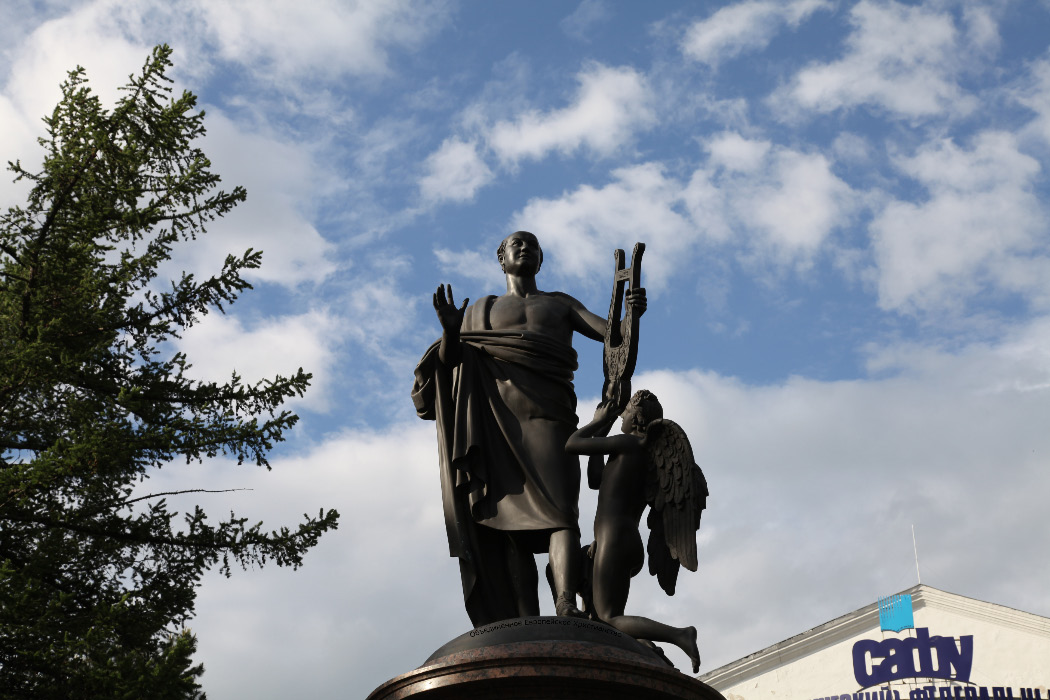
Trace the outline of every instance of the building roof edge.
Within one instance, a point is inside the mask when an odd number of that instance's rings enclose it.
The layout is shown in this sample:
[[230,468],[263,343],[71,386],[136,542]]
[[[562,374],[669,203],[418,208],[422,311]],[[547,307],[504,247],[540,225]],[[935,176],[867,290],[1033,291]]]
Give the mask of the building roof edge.
[[[874,602],[699,676],[698,679],[717,688],[729,687],[861,633],[879,625],[878,603]],[[993,622],[1050,638],[1050,618],[940,590],[924,584],[917,584],[899,593],[912,595],[914,609],[925,607],[946,610],[976,619]]]

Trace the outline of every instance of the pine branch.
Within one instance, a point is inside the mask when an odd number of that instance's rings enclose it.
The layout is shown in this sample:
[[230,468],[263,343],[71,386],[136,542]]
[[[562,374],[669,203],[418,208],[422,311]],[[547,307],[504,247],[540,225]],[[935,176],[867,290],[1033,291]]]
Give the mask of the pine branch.
[[196,489],[189,489],[160,492],[122,501],[119,505],[125,506],[145,500],[173,495],[181,495],[191,493],[208,493],[212,494],[245,491],[251,491],[254,489],[246,488],[240,488],[213,490],[200,488]]

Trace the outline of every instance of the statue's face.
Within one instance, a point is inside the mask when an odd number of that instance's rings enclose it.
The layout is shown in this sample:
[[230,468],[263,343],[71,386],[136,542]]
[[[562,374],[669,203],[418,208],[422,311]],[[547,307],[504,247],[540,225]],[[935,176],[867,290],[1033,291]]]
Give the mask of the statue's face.
[[502,265],[505,272],[509,274],[530,274],[534,275],[538,272],[542,259],[542,252],[535,236],[527,232],[516,232],[505,239],[503,249]]
[[621,427],[621,431],[628,434],[636,432],[640,421],[639,407],[631,402],[621,415],[622,420]]

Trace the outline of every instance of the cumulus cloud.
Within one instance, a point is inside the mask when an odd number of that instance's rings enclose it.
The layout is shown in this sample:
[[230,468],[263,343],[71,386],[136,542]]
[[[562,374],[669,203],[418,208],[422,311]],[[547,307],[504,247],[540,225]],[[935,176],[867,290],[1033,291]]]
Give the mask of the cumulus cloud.
[[800,71],[789,83],[774,94],[773,102],[778,107],[827,112],[859,106],[869,106],[906,118],[921,118],[946,113],[964,113],[975,105],[974,99],[959,89],[956,77],[965,61],[970,46],[964,44],[951,14],[923,5],[906,5],[895,1],[877,2],[862,0],[850,10],[850,19],[853,29],[846,42],[846,52],[842,58],[826,63],[814,63]]
[[1050,146],[1050,60],[1044,59],[1034,63],[1031,68],[1024,87],[1016,92],[1016,98],[1020,103],[1034,112],[1036,117],[1028,124],[1025,130],[1026,134],[1041,141],[1045,146]]
[[[112,89],[139,66],[151,45],[167,43],[174,47],[179,75],[190,75],[197,84],[210,77],[217,56],[244,70],[243,76],[266,86],[266,94],[272,94],[276,83],[284,93],[284,99],[296,101],[296,113],[308,113],[330,96],[313,91],[309,100],[295,99],[304,84],[328,82],[348,76],[373,76],[390,74],[389,52],[414,50],[444,25],[448,11],[446,0],[379,0],[354,4],[325,0],[294,8],[272,0],[231,4],[192,0],[175,4],[154,0],[90,0],[73,6],[33,8],[32,32],[18,43],[11,62],[12,92],[30,101],[31,115],[50,108],[57,95],[57,86],[65,71],[80,63],[99,78],[98,87]],[[233,90],[243,92],[252,90],[239,83]]]
[[759,50],[765,47],[783,27],[797,28],[800,24],[816,11],[834,7],[830,0],[794,0],[790,2],[775,2],[771,0],[750,0],[721,8],[705,19],[694,22],[686,31],[681,43],[681,49],[685,55],[714,68],[720,63],[747,51]]
[[118,87],[126,83],[128,74],[139,73],[152,45],[142,31],[143,6],[124,7],[113,0],[100,0],[84,4],[38,25],[8,54],[13,56],[10,75],[4,91],[36,128],[42,115],[49,114],[60,98],[60,85],[67,73],[78,65],[85,68],[93,91],[100,96],[104,104],[112,104],[119,96]]
[[416,318],[414,310],[419,300],[403,291],[400,283],[411,274],[413,267],[412,259],[404,256],[391,256],[380,253],[368,259],[367,267],[371,272],[360,274],[353,279],[352,286],[342,295],[341,306],[353,321],[347,332],[349,337],[362,344],[377,356],[392,359],[390,343],[404,336],[407,330],[414,327]]
[[661,164],[651,163],[613,170],[613,181],[601,188],[585,185],[554,199],[534,198],[512,219],[512,227],[531,226],[557,254],[552,256],[557,274],[597,282],[593,261],[602,259],[610,249],[634,240],[644,240],[651,246],[646,258],[653,290],[658,292],[670,277],[688,267],[682,262],[694,254],[700,241],[733,247],[742,262],[806,267],[820,251],[834,230],[845,223],[855,207],[855,193],[832,172],[830,162],[818,153],[805,153],[729,132],[712,137],[706,144],[710,156],[686,183],[666,173]]
[[962,9],[962,21],[967,43],[975,53],[989,53],[999,48],[1001,41],[996,14],[1003,6],[996,7],[992,4],[975,2],[966,4]]
[[471,105],[464,113],[464,125],[472,135],[468,138],[453,137],[445,140],[439,148],[427,157],[419,184],[421,197],[428,203],[471,200],[480,189],[496,178],[483,156],[494,156],[504,168],[514,168],[521,160],[540,160],[555,152],[567,156],[582,150],[599,158],[610,157],[628,145],[639,131],[649,127],[655,121],[650,90],[644,76],[632,68],[617,68],[595,63],[589,65],[577,74],[578,90],[569,106],[546,111],[522,108],[515,116],[494,120],[488,112],[488,102]]
[[1016,293],[1033,302],[1044,305],[1048,300],[1044,282],[1048,268],[1048,248],[1045,238],[1045,210],[1034,190],[1034,179],[1041,173],[1039,162],[1019,150],[1015,137],[1007,133],[990,131],[979,134],[968,149],[948,139],[924,145],[912,156],[896,158],[896,167],[925,187],[929,197],[920,202],[894,200],[887,203],[870,225],[878,272],[879,303],[886,309],[937,311],[955,308],[980,293]]
[[23,41],[11,73],[21,81],[32,81],[33,75],[23,62],[37,63],[57,78],[27,84],[46,108],[54,101],[49,91],[64,71],[80,62],[96,74],[118,81],[136,68],[151,45],[166,42],[183,51],[179,66],[196,74],[208,72],[199,54],[217,52],[222,58],[245,66],[252,74],[287,83],[295,79],[330,79],[345,75],[371,75],[388,73],[389,51],[411,49],[444,25],[447,8],[443,0],[383,0],[351,4],[325,0],[294,9],[285,3],[272,1],[226,4],[194,0],[176,5],[153,0],[129,3],[118,0],[92,0],[62,12],[46,7],[41,13],[52,17],[43,23],[38,18],[28,39]]
[[[265,252],[263,268],[249,273],[249,278],[293,286],[308,281],[321,281],[336,268],[330,259],[331,247],[311,223],[304,203],[314,202],[339,181],[316,159],[312,144],[296,143],[268,132],[265,127],[246,128],[216,109],[209,107],[206,123],[209,133],[202,145],[227,189],[240,184],[248,189],[248,200],[227,217],[210,225],[208,235],[189,247],[178,248],[170,271],[186,269],[200,275],[213,273],[228,253],[239,254],[250,247]],[[86,3],[37,27],[17,48],[10,78],[0,99],[0,112],[5,118],[0,143],[8,157],[19,158],[31,169],[41,151],[30,140],[43,132],[39,117],[50,112],[60,97],[59,86],[67,71],[79,64],[86,68],[90,86],[108,108],[119,98],[118,86],[125,84],[128,75],[137,73],[148,56],[156,26],[147,31],[146,19],[154,8],[150,3],[121,3],[107,0]],[[5,184],[0,196],[16,198],[20,188]],[[164,21],[175,21],[167,14]]]
[[944,386],[955,387],[977,396],[990,395],[1045,395],[1050,389],[1050,316],[1035,316],[1029,321],[1007,329],[998,342],[973,343],[950,355],[941,348],[914,341],[883,345],[872,344],[865,350],[867,370],[874,375],[893,375],[913,381],[923,381],[938,391]]
[[[378,425],[413,414],[406,383],[412,377],[412,370],[426,347],[440,336],[440,327],[432,309],[431,296],[433,290],[413,289],[418,272],[414,258],[381,249],[371,253],[360,249],[359,265],[353,273],[339,276],[333,284],[336,292],[333,307],[338,308],[342,322],[339,331],[347,346],[340,359],[341,373],[335,378],[333,390],[355,399],[343,401],[345,413],[341,415],[341,425]],[[425,278],[434,280],[434,285],[440,280],[427,274]],[[418,255],[426,255],[426,248],[420,248]]]
[[424,165],[426,173],[420,181],[421,196],[426,200],[434,202],[445,200],[460,201],[473,199],[477,190],[490,182],[495,176],[478,154],[476,144],[454,139],[447,139],[440,148],[429,156]]
[[561,20],[559,26],[566,35],[581,41],[588,41],[588,34],[594,27],[610,19],[611,11],[606,0],[582,0],[572,14]]
[[600,156],[607,156],[628,143],[636,131],[650,125],[655,117],[650,105],[650,94],[643,75],[629,67],[610,67],[595,63],[578,74],[579,89],[573,103],[567,107],[546,112],[530,111],[511,121],[501,121],[493,126],[488,134],[488,144],[504,162],[513,163],[523,159],[540,159],[553,150],[567,155],[583,147]]
[[705,144],[710,155],[709,162],[713,166],[726,168],[731,171],[748,172],[753,172],[761,167],[771,148],[771,142],[759,139],[749,139],[739,134],[732,132],[726,132],[710,140]]
[[222,382],[228,381],[233,371],[237,372],[247,384],[279,375],[288,377],[301,367],[314,375],[310,388],[303,398],[293,398],[288,403],[319,411],[327,410],[332,397],[330,391],[336,348],[341,329],[341,322],[327,310],[314,310],[299,315],[268,318],[253,323],[218,313],[211,313],[191,328],[184,331],[180,340],[176,341],[176,348],[185,354],[192,366],[187,375],[198,380]]
[[744,260],[781,265],[808,266],[834,231],[846,223],[856,207],[856,193],[832,171],[831,162],[821,153],[802,152],[759,139],[750,139],[732,131],[714,135],[704,143],[709,155],[706,165],[694,173],[684,195],[685,205],[699,227],[715,240],[738,243]]
[[[9,72],[0,94],[0,153],[4,154],[3,162],[18,160],[29,170],[38,168],[44,153],[35,140],[45,132],[41,119],[50,114],[61,97],[60,85],[67,77],[68,72],[79,66],[84,68],[92,90],[108,108],[121,96],[117,88],[126,83],[128,75],[139,73],[151,47],[139,35],[141,9],[128,8],[121,13],[112,1],[89,2],[73,8],[40,7],[24,8],[25,14],[12,21],[11,27],[21,26],[22,32],[5,44],[4,63],[9,65]],[[11,185],[5,176],[0,189],[0,204],[6,207],[26,191],[24,187]]]
[[635,241],[645,241],[649,247],[646,258],[647,287],[659,292],[676,266],[675,259],[686,253],[696,236],[687,217],[677,210],[681,197],[681,185],[675,179],[667,177],[658,163],[613,170],[614,181],[600,188],[585,185],[556,199],[533,198],[513,218],[511,226],[536,231],[545,250],[545,273],[549,263],[557,276],[577,279],[597,288],[600,278],[603,290],[609,268],[597,263],[610,260],[609,252],[618,247],[627,247]]
[[192,11],[204,19],[206,29],[224,58],[246,65],[260,74],[283,81],[304,78],[332,78],[343,74],[356,75],[383,74],[388,72],[388,50],[412,48],[444,23],[445,3],[426,0],[381,0],[369,2],[349,3],[327,0],[296,6],[275,0],[232,4],[196,0]]
[[850,209],[851,188],[831,171],[830,163],[823,155],[797,152],[789,149],[779,149],[773,156],[768,176],[756,182],[733,183],[731,205],[739,218],[764,235],[760,252],[764,255],[771,252],[772,256],[785,263],[797,261],[808,264],[835,227],[842,224]]
[[[485,289],[500,289],[504,284],[505,279],[498,262],[494,248],[487,254],[483,251],[477,251],[467,250],[455,251],[445,248],[435,248],[434,254],[444,274],[452,274],[468,280],[480,281]],[[457,304],[461,302],[457,296]]]
[[208,134],[202,146],[212,161],[214,170],[223,176],[222,186],[228,190],[237,184],[246,187],[248,199],[222,219],[209,226],[209,234],[188,247],[174,263],[177,267],[201,273],[214,271],[216,263],[230,253],[239,254],[249,248],[264,251],[262,268],[248,273],[249,278],[290,286],[322,281],[337,268],[332,260],[333,246],[319,232],[311,221],[311,204],[324,196],[338,179],[322,166],[311,145],[287,141],[274,134],[247,129],[216,109],[207,109]]

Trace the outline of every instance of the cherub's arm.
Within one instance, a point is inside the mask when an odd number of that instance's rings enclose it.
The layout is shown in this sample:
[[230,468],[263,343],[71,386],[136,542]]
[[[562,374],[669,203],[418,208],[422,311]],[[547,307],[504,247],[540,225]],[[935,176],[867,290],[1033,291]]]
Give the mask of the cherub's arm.
[[611,455],[639,451],[642,446],[642,438],[629,434],[621,434],[604,438],[619,414],[615,405],[603,401],[598,407],[591,422],[580,428],[570,436],[566,443],[565,450],[570,453],[591,455],[598,454],[606,454]]

